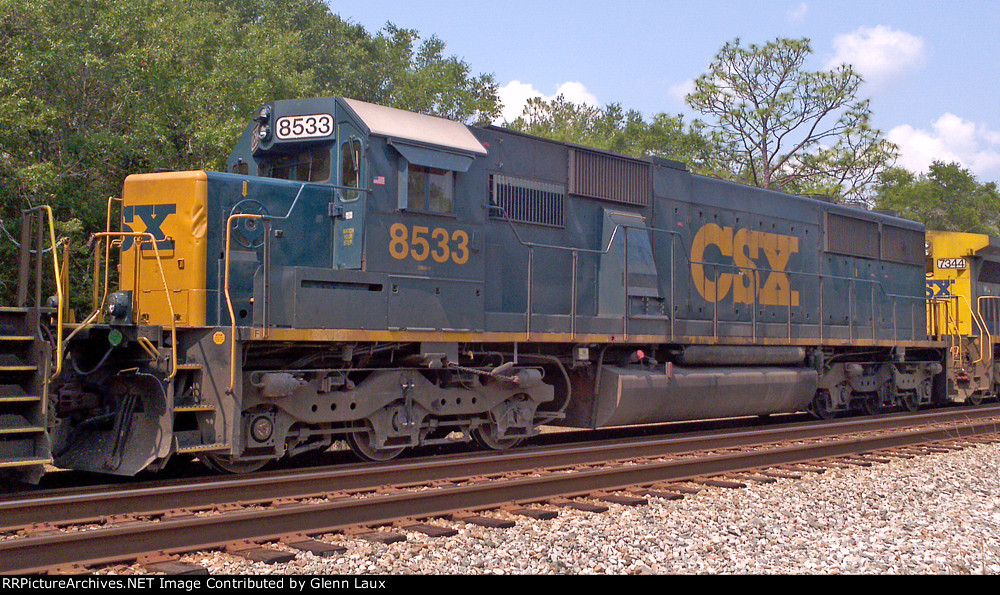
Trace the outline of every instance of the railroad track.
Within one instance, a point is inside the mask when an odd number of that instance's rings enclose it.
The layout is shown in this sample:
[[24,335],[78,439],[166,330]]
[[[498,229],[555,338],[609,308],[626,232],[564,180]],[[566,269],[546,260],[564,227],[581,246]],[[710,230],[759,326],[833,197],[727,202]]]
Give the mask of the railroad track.
[[361,465],[198,481],[187,484],[22,496],[1,501],[0,573],[43,572],[70,565],[165,561],[179,553],[212,548],[247,549],[278,540],[307,549],[324,547],[310,536],[337,531],[372,531],[381,525],[408,526],[431,533],[436,529],[425,520],[444,516],[488,523],[481,511],[505,506],[517,509],[530,505],[573,506],[579,498],[607,498],[635,502],[648,496],[681,497],[683,482],[736,486],[742,481],[761,481],[836,465],[870,464],[920,452],[912,447],[932,443],[978,440],[1000,433],[1000,407],[984,407],[771,428],[525,449],[513,453],[438,457],[375,466]]

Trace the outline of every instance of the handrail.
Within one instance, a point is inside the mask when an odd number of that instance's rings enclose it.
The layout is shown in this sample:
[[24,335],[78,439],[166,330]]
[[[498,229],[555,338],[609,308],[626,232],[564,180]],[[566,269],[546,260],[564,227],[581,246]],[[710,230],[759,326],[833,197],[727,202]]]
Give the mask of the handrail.
[[[100,241],[109,240],[114,237],[130,237],[142,240],[136,243],[136,251],[141,250],[140,246],[147,241],[152,245],[160,276],[170,316],[171,340],[171,373],[167,377],[167,381],[175,377],[177,370],[177,348],[176,317],[170,296],[170,290],[166,277],[159,251],[156,238],[150,232],[126,232],[122,231],[114,232],[97,232],[91,235],[88,245],[96,240]],[[96,307],[94,312],[67,338],[67,342],[74,335],[97,318],[103,305],[101,304]],[[95,246],[95,268],[94,272],[95,278],[98,274],[97,265],[97,249]],[[105,269],[105,279],[107,284],[109,261],[105,261],[104,265]],[[136,271],[136,283],[141,273],[138,265]],[[107,286],[105,286],[105,297],[107,294]]]
[[48,225],[53,263],[54,280],[58,302],[57,309],[57,344],[56,370],[52,378],[58,377],[62,370],[62,361],[63,345],[62,341],[63,333],[64,308],[65,298],[62,285],[60,269],[56,247],[57,243],[54,228],[54,217],[51,207],[47,205],[43,205],[24,210],[24,214],[44,211],[48,216]]
[[989,325],[983,316],[983,304],[984,300],[1000,300],[1000,296],[979,296],[977,299],[977,314],[982,321],[983,327],[987,338],[987,342],[989,353],[989,362],[993,362],[993,342],[992,335],[989,330]]
[[231,332],[230,339],[231,344],[230,371],[230,383],[226,393],[232,394],[235,388],[236,358],[236,323],[230,288],[230,257],[232,222],[237,219],[264,219],[264,215],[247,213],[235,213],[228,216],[226,227],[226,238],[224,258],[224,294],[230,319],[230,328]]
[[[110,261],[110,241],[105,242],[105,258],[104,293],[100,301],[97,301],[97,289],[96,264],[95,262],[94,299],[95,308],[100,308],[106,302],[109,285],[109,266],[107,266]],[[122,202],[122,198],[109,197],[107,202],[106,219],[106,233],[111,233],[111,208],[112,202],[116,200]],[[95,250],[95,259],[98,253]]]
[[[958,296],[964,302],[969,312],[971,318],[979,328],[981,335],[985,335],[987,338],[991,338],[989,333],[985,326],[985,324],[978,315],[977,312],[972,309],[971,301],[963,293]],[[983,361],[984,357],[983,349],[979,349],[979,358],[973,362],[973,365],[977,364]]]
[[[822,291],[823,280],[844,282],[852,286],[858,282],[871,286],[872,299],[871,308],[872,319],[871,326],[874,341],[877,329],[875,313],[876,291],[887,301],[910,300],[926,304],[928,298],[922,295],[916,296],[889,293],[879,280],[854,277],[846,277],[799,271],[777,271],[768,267],[757,266],[749,267],[733,264],[693,260],[686,244],[680,240],[681,254],[689,266],[694,265],[710,266],[717,272],[720,268],[737,272],[750,271],[755,279],[755,286],[759,286],[759,280],[763,274],[779,273],[794,277],[814,278],[818,282],[817,291]],[[605,255],[609,253],[616,239],[619,229],[625,229],[626,245],[628,236],[627,232],[629,228],[649,232],[670,235],[671,266],[673,262],[674,241],[683,239],[680,232],[673,230],[616,223],[605,248],[593,249],[528,242],[523,239],[504,208],[497,205],[489,205],[490,210],[496,209],[503,217],[518,243],[529,250],[529,262],[528,283],[533,279],[531,268],[534,248],[568,251],[576,255],[580,253],[599,255]],[[757,314],[757,292],[755,289],[751,323],[754,328],[754,338],[756,338]],[[526,311],[528,315],[528,329],[530,333],[531,291],[529,284]],[[671,322],[674,318],[673,311],[673,274],[671,274]],[[713,311],[713,329],[718,324],[716,307]],[[627,320],[628,316],[628,304],[626,295],[625,309],[622,316]],[[893,316],[894,336],[898,334],[898,323]],[[791,304],[788,300],[789,317],[785,324],[791,325]],[[848,325],[853,333],[853,313],[849,318]],[[575,319],[576,303],[570,306]],[[818,322],[821,332],[824,325],[821,317]],[[854,306],[853,292],[849,305]],[[575,320],[570,322],[572,329],[576,327]],[[916,323],[911,331],[916,331]],[[625,286],[626,293],[628,287],[626,281]],[[915,310],[911,306],[911,315]],[[574,270],[574,277],[578,273]]]
[[[957,318],[953,319],[952,315],[953,309],[950,302],[955,300],[956,306],[954,309],[957,314],[957,305],[958,301],[956,296],[947,296],[945,297],[934,297],[928,299],[928,305],[932,307],[934,319],[935,334],[938,338],[947,337],[949,344],[949,353],[955,362],[956,367],[962,365],[959,341],[960,337]],[[938,328],[939,319],[943,319],[943,329]]]

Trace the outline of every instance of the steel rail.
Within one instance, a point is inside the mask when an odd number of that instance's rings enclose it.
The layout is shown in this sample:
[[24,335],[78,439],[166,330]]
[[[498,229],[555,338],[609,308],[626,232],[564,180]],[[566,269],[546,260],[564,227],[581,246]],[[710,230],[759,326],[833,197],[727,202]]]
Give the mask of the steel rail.
[[371,465],[355,464],[337,467],[266,473],[244,476],[163,482],[159,485],[131,488],[116,487],[98,492],[87,490],[70,490],[0,499],[0,530],[42,523],[98,521],[109,516],[128,514],[150,514],[177,508],[196,508],[238,501],[260,501],[415,482],[442,480],[466,474],[471,466],[486,475],[557,466],[626,459],[820,438],[844,434],[905,428],[927,423],[952,423],[993,418],[1000,426],[1000,407],[983,407],[975,409],[958,409],[936,412],[798,424],[773,428],[733,431],[600,441],[550,447],[523,448],[511,453],[482,453],[450,455]]
[[842,439],[670,460],[652,459],[598,469],[553,472],[535,477],[508,479],[502,477],[456,485],[450,484],[386,495],[370,494],[357,499],[337,494],[325,503],[292,504],[251,511],[232,512],[205,517],[163,518],[153,522],[0,541],[0,573],[36,572],[70,564],[97,564],[133,560],[140,555],[153,552],[171,554],[218,547],[240,540],[271,541],[292,533],[319,534],[361,525],[379,525],[407,519],[486,509],[513,502],[532,503],[556,498],[585,496],[601,490],[615,490],[667,481],[681,481],[717,474],[745,471],[944,440],[967,439],[976,435],[997,433],[997,420],[987,419],[890,432],[879,432]]

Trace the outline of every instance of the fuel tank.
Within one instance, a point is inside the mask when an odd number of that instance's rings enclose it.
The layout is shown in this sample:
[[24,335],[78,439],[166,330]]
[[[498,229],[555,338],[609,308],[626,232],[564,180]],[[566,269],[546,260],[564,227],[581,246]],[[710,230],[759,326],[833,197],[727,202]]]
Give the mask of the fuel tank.
[[573,425],[600,427],[769,414],[804,410],[816,392],[818,379],[816,369],[801,367],[708,367],[684,368],[668,364],[649,369],[603,366],[596,384],[590,422],[581,424],[582,419],[572,420]]

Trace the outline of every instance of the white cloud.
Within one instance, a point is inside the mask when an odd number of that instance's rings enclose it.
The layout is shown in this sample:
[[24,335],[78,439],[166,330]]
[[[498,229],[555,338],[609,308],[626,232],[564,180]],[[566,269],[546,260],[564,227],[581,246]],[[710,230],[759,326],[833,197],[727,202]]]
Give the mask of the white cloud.
[[561,84],[552,95],[547,95],[541,92],[528,83],[515,80],[499,88],[498,92],[502,107],[501,116],[495,123],[511,122],[521,115],[528,99],[539,97],[546,101],[550,101],[560,95],[564,95],[567,100],[579,104],[588,104],[599,108],[600,104],[596,96],[589,92],[581,82],[571,81]]
[[686,105],[686,96],[695,90],[695,79],[689,79],[670,86],[667,95],[682,105]]
[[1000,178],[1000,133],[950,113],[946,113],[931,124],[932,131],[917,129],[909,125],[897,126],[888,132],[887,139],[899,146],[901,154],[897,165],[916,172],[925,172],[932,161],[957,162],[977,176],[982,182]]
[[861,27],[855,32],[836,36],[833,42],[835,54],[826,64],[827,69],[833,68],[845,63],[851,65],[876,89],[882,88],[894,79],[907,71],[920,65],[924,59],[925,42],[922,38],[882,25],[874,27]]
[[786,18],[788,22],[798,24],[804,22],[808,7],[807,3],[802,2],[799,4],[789,9],[786,14]]

